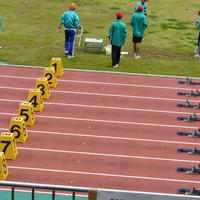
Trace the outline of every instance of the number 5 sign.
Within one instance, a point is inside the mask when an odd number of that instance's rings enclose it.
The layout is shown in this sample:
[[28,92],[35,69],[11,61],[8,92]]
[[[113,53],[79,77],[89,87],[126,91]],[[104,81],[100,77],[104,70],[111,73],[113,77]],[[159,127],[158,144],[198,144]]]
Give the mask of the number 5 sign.
[[32,126],[34,124],[35,120],[33,109],[33,107],[31,103],[27,102],[21,102],[18,110],[18,117],[23,117],[25,122],[25,125],[28,126]]

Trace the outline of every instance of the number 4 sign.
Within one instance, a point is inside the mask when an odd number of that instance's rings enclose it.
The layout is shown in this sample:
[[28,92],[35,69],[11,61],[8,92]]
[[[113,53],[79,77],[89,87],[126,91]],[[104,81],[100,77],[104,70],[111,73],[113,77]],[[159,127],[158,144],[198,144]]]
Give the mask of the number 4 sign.
[[42,95],[41,95],[42,93],[40,89],[30,89],[28,95],[27,101],[30,102],[33,106],[33,111],[37,111],[41,112],[43,109],[44,103],[43,105]]

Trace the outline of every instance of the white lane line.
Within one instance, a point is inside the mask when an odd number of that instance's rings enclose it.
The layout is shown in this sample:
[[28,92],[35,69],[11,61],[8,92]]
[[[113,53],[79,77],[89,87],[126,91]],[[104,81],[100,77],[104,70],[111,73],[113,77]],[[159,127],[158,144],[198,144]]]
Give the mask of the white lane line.
[[27,77],[19,76],[14,76],[4,75],[0,75],[0,77],[4,78],[8,78],[19,79],[24,79],[31,80],[35,80],[38,78],[30,77],[25,76]]
[[[75,91],[77,92],[71,91],[63,91],[53,90],[50,92],[55,93],[71,94],[86,95],[100,96],[113,97],[130,98],[146,99],[155,100],[173,101],[184,101],[184,102],[187,100],[180,99],[166,98],[152,97],[138,96],[122,95],[114,94],[98,93],[82,92]],[[9,90],[7,89],[16,90],[27,90],[25,91],[32,89],[30,88],[20,88],[6,87],[0,86],[0,89],[5,89]]]
[[10,87],[0,86],[0,89],[5,89],[18,90],[30,90],[32,88],[22,88],[14,87]]
[[[82,121],[93,122],[106,123],[123,124],[134,125],[151,126],[165,127],[182,128],[189,128],[196,129],[199,127],[185,126],[172,125],[162,124],[154,124],[148,123],[132,122],[118,121],[104,120],[100,120],[81,118],[74,118],[66,117],[52,116],[48,116],[36,115],[34,116],[39,118],[54,119],[69,120]],[[16,114],[14,113],[0,113],[0,115],[7,115],[16,116]],[[188,123],[190,123],[189,121]]]
[[[44,102],[44,104],[51,105],[63,106],[78,107],[94,108],[105,109],[122,110],[130,111],[134,111],[151,112],[161,113],[178,114],[187,114],[189,115],[193,113],[189,112],[181,112],[175,111],[159,110],[155,110],[141,109],[131,108],[119,107],[105,106],[91,105],[75,104],[60,103],[48,102]],[[17,102],[22,102],[19,100],[14,100],[4,99],[0,99],[0,101]],[[197,113],[198,115],[198,112],[194,112]]]
[[[161,86],[155,86],[145,85],[129,84],[119,83],[103,82],[89,81],[73,80],[58,80],[58,82],[69,82],[76,83],[93,84],[105,85],[120,86],[137,87],[144,87],[151,88],[164,89],[181,90],[179,89],[184,90],[190,90],[192,89],[184,88],[171,87]],[[0,75],[0,77],[10,78],[23,79],[37,79],[35,78],[30,77],[12,76]]]
[[39,133],[39,134],[43,133],[59,135],[73,136],[78,137],[85,137],[98,138],[105,139],[120,140],[137,141],[148,142],[165,143],[175,144],[192,145],[200,145],[200,143],[184,142],[176,141],[160,140],[145,139],[135,138],[116,137],[108,136],[91,135],[86,134],[68,133],[51,132],[43,131],[34,131],[30,130],[27,132]]
[[62,150],[48,149],[36,148],[20,147],[16,147],[21,150],[40,151],[48,152],[61,153],[77,154],[84,155],[96,156],[111,157],[123,158],[138,159],[152,160],[161,161],[179,162],[192,163],[199,163],[199,161],[189,160],[182,160],[166,158],[147,157],[141,156],[134,156],[124,155],[112,154],[98,153],[84,152],[72,151]]
[[[56,132],[44,131],[28,130],[29,133],[40,134],[48,134],[57,135],[68,136],[81,137],[98,138],[103,139],[120,140],[137,141],[148,142],[163,143],[176,144],[189,145],[193,145],[197,146],[200,145],[200,143],[186,142],[175,141],[163,140],[154,140],[150,139],[132,138],[121,137],[105,136],[85,134],[71,133]],[[0,130],[7,131],[8,131],[8,128],[0,128]]]
[[183,88],[171,87],[163,86],[145,85],[129,84],[115,83],[105,82],[85,81],[69,80],[58,80],[61,82],[70,82],[79,83],[94,84],[107,85],[120,86],[135,87],[153,88],[160,89],[165,89],[180,90],[191,90],[191,87],[190,89],[188,88]]
[[133,176],[129,175],[111,174],[102,173],[88,172],[77,171],[63,170],[52,169],[36,168],[25,167],[15,166],[8,166],[9,169],[29,170],[36,171],[52,172],[61,173],[66,173],[77,174],[86,175],[103,176],[119,178],[123,178],[140,179],[150,180],[161,181],[177,182],[186,183],[194,183],[199,184],[200,182],[200,181],[186,180],[176,179],[158,178],[151,177]]

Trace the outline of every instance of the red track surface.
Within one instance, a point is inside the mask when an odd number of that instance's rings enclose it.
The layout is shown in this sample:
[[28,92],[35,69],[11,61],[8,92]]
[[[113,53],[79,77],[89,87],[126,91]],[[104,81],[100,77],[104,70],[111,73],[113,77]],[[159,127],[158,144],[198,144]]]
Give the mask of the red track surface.
[[[65,71],[64,77],[59,78],[57,87],[51,90],[51,96],[49,100],[44,102],[44,111],[35,113],[36,121],[33,127],[28,127],[29,137],[25,144],[17,144],[19,152],[17,159],[13,161],[8,160],[8,165],[10,174],[7,180],[38,183],[90,187],[119,189],[150,192],[171,193],[176,193],[178,187],[185,187],[189,188],[193,186],[200,187],[199,176],[176,172],[176,167],[193,167],[199,160],[199,156],[190,155],[176,152],[177,148],[188,148],[199,147],[199,140],[176,135],[176,131],[192,131],[199,127],[199,122],[192,123],[177,121],[176,117],[192,114],[195,110],[176,107],[176,103],[184,103],[187,97],[175,95],[179,91],[189,91],[198,87],[178,84],[176,78],[159,77],[104,73],[69,71]],[[8,128],[11,117],[15,116],[20,102],[26,100],[29,89],[34,88],[35,80],[43,75],[43,69],[0,66],[0,131],[4,132]],[[196,104],[199,97],[191,98]]]

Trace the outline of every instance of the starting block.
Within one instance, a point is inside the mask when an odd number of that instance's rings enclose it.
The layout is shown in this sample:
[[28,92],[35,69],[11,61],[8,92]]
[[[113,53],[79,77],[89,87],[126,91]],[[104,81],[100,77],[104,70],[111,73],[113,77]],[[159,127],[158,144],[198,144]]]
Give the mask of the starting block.
[[37,111],[41,112],[43,110],[43,106],[44,106],[41,93],[42,93],[40,89],[30,89],[29,92],[27,100],[29,102],[33,105],[33,111]]
[[53,58],[52,57],[50,64],[51,69],[53,67],[55,71],[56,76],[61,77],[63,76],[64,71],[63,70],[63,66],[61,58],[55,58],[57,57]]
[[24,120],[24,118],[22,117],[13,117],[10,122],[9,131],[9,132],[14,133],[16,142],[20,142],[25,143],[28,137],[28,135],[26,127]]
[[0,180],[2,181],[6,180],[6,179],[8,175],[8,171],[7,164],[4,153],[2,152],[0,152]]
[[34,124],[35,120],[34,114],[33,111],[33,107],[31,103],[27,102],[21,102],[18,110],[18,117],[23,117],[24,119],[25,125],[32,126]]
[[50,67],[52,68],[49,67],[47,68],[45,68],[43,76],[43,78],[47,78],[47,82],[48,80],[49,87],[51,87],[55,88],[57,84],[57,78],[56,77],[54,68]]
[[46,78],[38,78],[36,81],[35,85],[35,89],[40,89],[41,93],[43,99],[49,99],[50,95],[50,92],[48,82]]
[[4,153],[5,154],[5,158],[7,159],[11,159],[15,160],[16,156],[17,158],[18,152],[16,147],[16,143],[14,133],[6,132],[2,132],[0,138],[0,151]]

